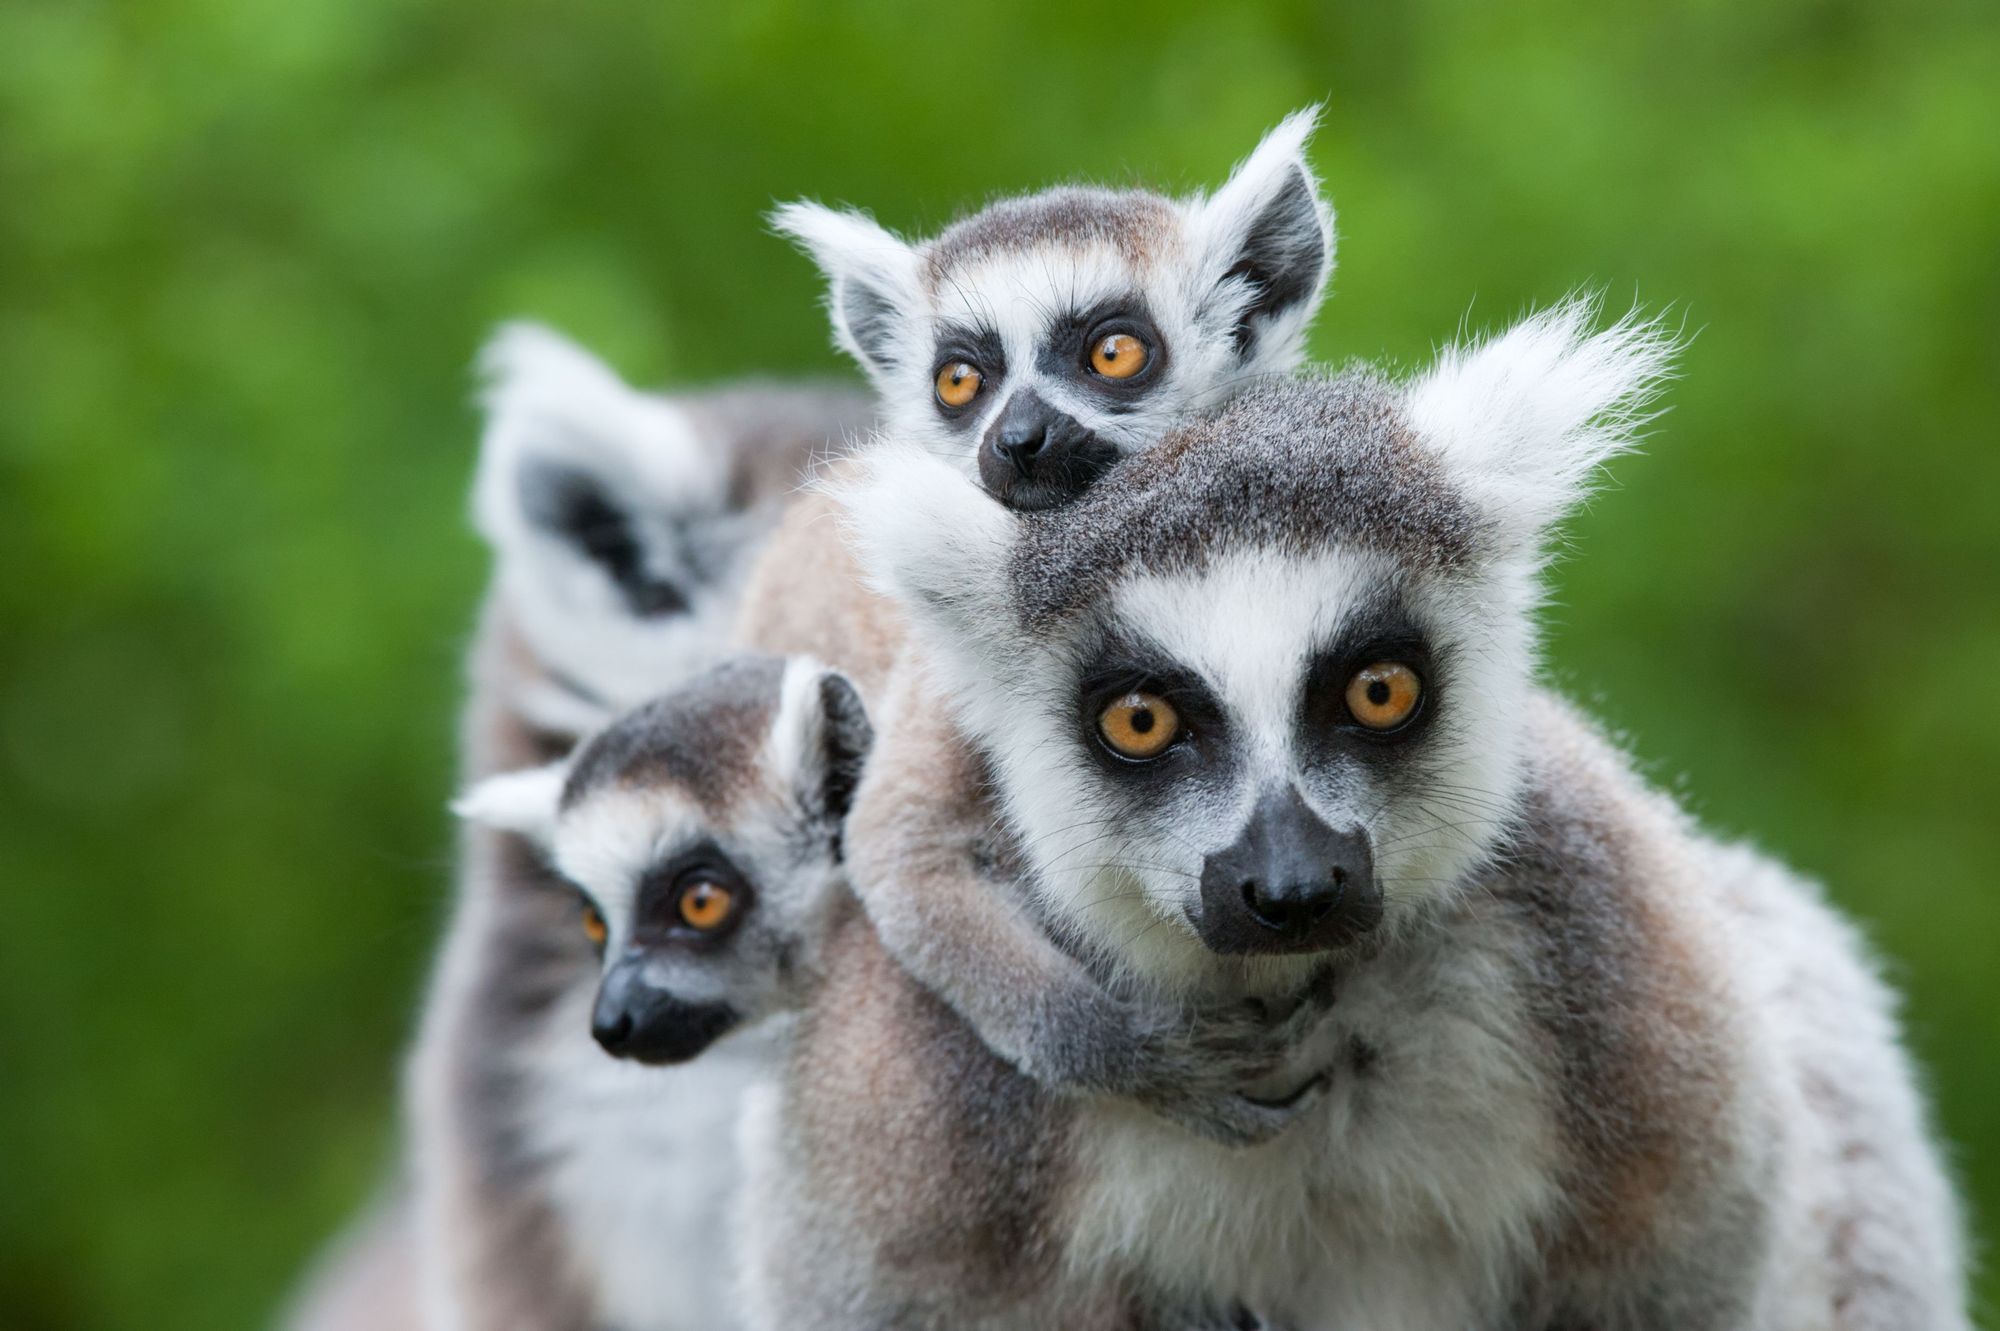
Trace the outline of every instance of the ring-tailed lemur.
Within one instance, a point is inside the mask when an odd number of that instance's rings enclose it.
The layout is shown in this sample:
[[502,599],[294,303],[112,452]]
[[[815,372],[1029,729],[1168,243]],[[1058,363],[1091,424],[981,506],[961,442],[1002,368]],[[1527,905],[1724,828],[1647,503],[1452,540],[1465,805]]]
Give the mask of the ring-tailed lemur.
[[[621,1226],[630,1189],[592,1190],[628,1165],[627,1145],[663,1131],[650,1073],[606,1058],[591,1037],[587,1008],[598,981],[596,958],[576,919],[575,893],[525,838],[474,826],[465,830],[456,897],[407,1073],[405,1180],[329,1254],[293,1309],[290,1325],[312,1331],[423,1325],[431,1330],[600,1326],[607,1317],[629,1329],[719,1326],[711,1279],[665,1307],[653,1305],[644,1234]],[[815,463],[867,425],[868,403],[858,392],[762,383],[667,395],[638,392],[578,348],[540,329],[506,329],[486,352],[488,418],[475,490],[475,519],[496,553],[496,572],[470,656],[471,693],[463,725],[462,770],[467,781],[553,761],[618,711],[666,689],[728,653],[727,623],[758,541]],[[717,1098],[728,1098],[765,1068],[751,1035],[701,1062]]]
[[[861,699],[846,678],[805,658],[732,657],[662,697],[624,714],[557,763],[486,778],[455,805],[464,818],[529,839],[581,896],[582,927],[603,959],[588,1026],[607,1053],[646,1064],[684,1064],[733,1031],[800,1005],[816,971],[814,955],[827,913],[842,891],[841,830],[873,735]],[[629,1160],[631,1174],[653,1174],[658,1191],[718,1195],[695,1180],[717,1172],[716,1138],[696,1130],[695,1116],[711,1113],[724,1141],[735,1111],[698,1082],[690,1085],[704,1102],[671,1104],[664,1115],[688,1129],[676,1158]],[[684,1236],[663,1228],[654,1241],[684,1241]]]
[[959,460],[1006,504],[1027,510],[1073,497],[1117,457],[1148,447],[1171,427],[1267,374],[1292,372],[1302,363],[1306,333],[1334,264],[1333,218],[1303,152],[1318,115],[1316,106],[1285,119],[1215,194],[1175,200],[1149,191],[1063,188],[996,202],[927,240],[907,243],[861,213],[796,202],[776,210],[773,225],[811,252],[829,280],[828,307],[837,343],[864,367],[876,388],[888,436]]
[[1583,718],[1535,683],[1535,614],[1546,538],[1599,463],[1625,446],[1670,348],[1644,323],[1588,333],[1589,310],[1571,306],[1459,351],[1405,385],[1362,372],[1261,388],[1115,469],[1073,506],[1012,514],[921,450],[877,452],[844,500],[868,569],[910,618],[933,683],[877,714],[877,740],[848,831],[857,874],[866,838],[957,824],[962,844],[997,820],[1021,859],[1015,886],[1096,969],[1175,996],[1288,995],[1330,961],[1338,996],[1322,1027],[1303,1042],[1288,1084],[1324,1088],[1287,1132],[1261,1145],[1228,1150],[1113,1098],[1058,1096],[999,1057],[862,927],[839,928],[822,953],[827,978],[797,1031],[783,1088],[753,1119],[752,1321],[782,1328],[1112,1326],[1135,1303],[1237,1293],[1284,1320],[1326,1329],[1953,1331],[1966,1326],[1959,1222],[1885,990],[1854,933],[1808,884],[1750,850],[1706,838]]

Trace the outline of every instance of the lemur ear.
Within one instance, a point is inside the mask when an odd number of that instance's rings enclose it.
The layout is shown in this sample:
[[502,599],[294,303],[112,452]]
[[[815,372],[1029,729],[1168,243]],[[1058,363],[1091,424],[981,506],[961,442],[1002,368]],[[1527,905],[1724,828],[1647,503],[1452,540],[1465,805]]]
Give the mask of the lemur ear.
[[1333,268],[1335,252],[1334,214],[1305,155],[1306,147],[1322,109],[1317,105],[1293,113],[1268,135],[1216,193],[1196,205],[1192,222],[1199,250],[1202,279],[1208,290],[1206,313],[1230,321],[1239,355],[1247,362],[1287,370],[1303,356],[1303,340]]
[[1630,449],[1652,414],[1650,407],[1671,370],[1681,341],[1658,320],[1632,313],[1602,331],[1591,332],[1600,312],[1596,299],[1578,298],[1527,318],[1495,337],[1444,351],[1436,365],[1408,389],[1407,407],[1416,437],[1440,456],[1480,508],[1505,554],[1537,553],[1550,530],[1586,493],[1593,472],[1610,458]]
[[811,815],[836,827],[846,819],[875,734],[858,691],[846,676],[804,657],[788,660],[774,735],[779,770],[792,774],[801,804]]
[[872,587],[900,605],[919,628],[930,630],[942,645],[1007,638],[1012,624],[1007,593],[1007,561],[1019,520],[960,470],[920,447],[883,442],[868,450],[852,478],[832,490],[842,509],[845,532]]
[[520,834],[545,849],[551,845],[563,788],[568,772],[567,761],[497,775],[481,781],[452,803],[452,811],[462,819],[498,830]]
[[671,402],[633,389],[589,353],[544,327],[517,323],[501,328],[480,356],[487,419],[474,495],[476,522],[499,556],[502,575],[583,609],[643,618],[666,617],[687,609],[686,590],[662,572],[648,542],[649,528],[723,504],[728,478],[716,459],[706,456],[692,423]]
[[827,306],[838,346],[854,357],[872,377],[885,376],[898,364],[898,335],[914,319],[918,305],[917,252],[862,211],[833,209],[802,200],[775,208],[769,219],[774,230],[794,241],[815,260],[829,283]]

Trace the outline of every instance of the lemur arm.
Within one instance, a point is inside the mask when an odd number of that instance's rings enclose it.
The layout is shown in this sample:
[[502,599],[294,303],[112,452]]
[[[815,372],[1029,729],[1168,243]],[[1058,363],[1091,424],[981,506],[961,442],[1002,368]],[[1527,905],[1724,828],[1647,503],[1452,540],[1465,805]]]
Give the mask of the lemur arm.
[[850,877],[882,943],[912,976],[956,1010],[994,1051],[1051,1089],[1123,1094],[1211,1136],[1240,1141],[1263,1138],[1289,1121],[1299,1107],[1258,1104],[1241,1095],[1242,1087],[1275,1070],[1317,1010],[1274,1023],[1248,1005],[1193,1015],[1176,1006],[1129,1001],[1108,990],[1084,965],[1054,942],[1024,907],[1022,887],[988,850],[996,818],[979,758],[947,722],[942,704],[929,695],[917,671],[898,668],[878,696],[881,725],[845,834]]

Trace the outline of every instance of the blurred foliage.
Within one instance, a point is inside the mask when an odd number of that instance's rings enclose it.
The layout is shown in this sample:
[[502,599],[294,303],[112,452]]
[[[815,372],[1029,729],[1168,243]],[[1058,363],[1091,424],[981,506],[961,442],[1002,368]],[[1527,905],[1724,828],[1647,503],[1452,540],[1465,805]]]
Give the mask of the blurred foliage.
[[2000,625],[2000,390],[2000,17],[1989,3],[1525,4],[1033,5],[974,14],[925,6],[394,0],[6,0],[0,7],[0,875],[0,1321],[13,1328],[216,1328],[261,1322],[315,1247],[364,1196],[393,1149],[394,1075],[442,908],[458,662],[484,566],[462,516],[476,430],[466,365],[494,321],[525,312],[564,327],[646,382],[832,366],[809,265],[762,232],[761,211],[797,194],[866,203],[894,226],[932,227],[988,195],[1078,175],[1188,187],[1212,182],[1289,108],[1330,99],[1316,157],[1341,208],[1341,267],[1316,350],[1412,364],[1464,324],[1487,326],[1582,283],[1678,312],[1698,334],[1656,440],[1578,522],[1553,615],[1553,668],[1706,816],[1825,878],[1889,956],[1976,1209],[2000,1207],[1999,965]]

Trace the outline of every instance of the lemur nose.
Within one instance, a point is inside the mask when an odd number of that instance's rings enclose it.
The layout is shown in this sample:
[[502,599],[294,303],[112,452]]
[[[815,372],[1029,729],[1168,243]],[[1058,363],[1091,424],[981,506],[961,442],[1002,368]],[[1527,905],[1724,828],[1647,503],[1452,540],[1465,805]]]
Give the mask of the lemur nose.
[[1253,879],[1243,882],[1240,890],[1245,904],[1256,921],[1264,927],[1287,937],[1299,937],[1308,933],[1339,905],[1346,892],[1347,876],[1345,869],[1334,867],[1326,881],[1306,884],[1274,884]]
[[592,1026],[592,1036],[606,1052],[615,1056],[621,1055],[629,1044],[634,1028],[634,1020],[629,1012],[608,1013],[600,1007],[594,1015]]
[[1047,444],[1047,420],[1043,419],[997,431],[994,438],[994,448],[1014,469],[1024,479],[1030,475],[1035,461]]

